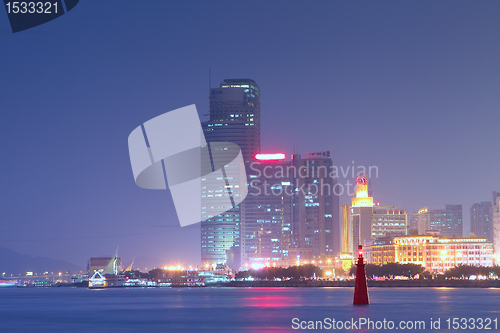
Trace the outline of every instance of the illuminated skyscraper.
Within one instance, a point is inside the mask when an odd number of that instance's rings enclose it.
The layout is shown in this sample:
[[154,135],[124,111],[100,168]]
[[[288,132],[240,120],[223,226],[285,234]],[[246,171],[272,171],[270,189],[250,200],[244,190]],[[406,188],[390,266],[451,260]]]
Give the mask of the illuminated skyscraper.
[[289,251],[291,257],[296,256],[302,252],[306,255],[318,259],[332,257],[339,252],[340,237],[339,232],[339,198],[337,184],[337,180],[332,178],[330,172],[333,163],[329,151],[315,151],[302,154],[293,154],[292,165],[297,172],[292,180],[296,193],[293,204],[292,241]]
[[284,154],[278,158],[273,156],[279,154],[258,154],[256,162],[252,163],[248,175],[250,182],[249,193],[242,206],[241,241],[242,262],[245,267],[265,264],[281,266],[294,265],[298,257],[302,262],[315,260],[320,261],[334,257],[339,252],[339,231],[338,218],[339,198],[335,191],[337,182],[330,174],[332,163],[329,152],[320,151],[293,155],[291,160],[285,160]]
[[242,202],[241,235],[241,247],[242,267],[257,267],[266,264],[270,266],[287,266],[288,258],[288,248],[290,243],[292,215],[293,189],[291,177],[282,172],[291,165],[291,161],[287,161],[284,154],[261,154],[255,162],[251,164],[248,172],[249,184],[249,190],[247,198]]
[[[226,79],[221,83],[220,88],[211,88],[209,97],[210,103],[209,121],[201,123],[207,143],[214,142],[231,142],[237,144],[241,149],[245,163],[249,163],[255,154],[260,151],[260,90],[255,81],[248,79]],[[228,207],[225,213],[207,219],[201,222],[201,259],[203,265],[217,263],[227,264],[233,268],[239,268],[241,206],[237,205]],[[206,213],[210,216],[210,207],[206,207]],[[219,193],[207,193],[206,195],[219,195]],[[214,164],[214,168],[220,167]]]
[[470,210],[470,232],[475,234],[478,238],[485,238],[491,242],[493,241],[492,206],[492,202],[482,202],[473,204]]
[[242,150],[244,161],[248,163],[253,160],[254,155],[260,151],[260,90],[256,82],[250,79],[226,79],[221,83],[220,88],[212,88],[210,91],[210,121],[202,123],[205,136],[207,142],[218,141],[225,141],[237,144]]

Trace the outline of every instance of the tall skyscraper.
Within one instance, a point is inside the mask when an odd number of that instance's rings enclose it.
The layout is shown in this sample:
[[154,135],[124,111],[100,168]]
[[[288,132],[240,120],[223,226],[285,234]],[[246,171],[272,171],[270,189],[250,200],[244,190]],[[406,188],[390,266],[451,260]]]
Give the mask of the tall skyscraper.
[[338,253],[339,236],[338,213],[339,198],[335,191],[337,182],[330,172],[333,163],[329,152],[319,151],[293,155],[291,160],[285,160],[284,154],[259,154],[256,161],[252,163],[249,172],[250,186],[248,195],[242,205],[241,240],[242,264],[246,267],[265,264],[280,266],[295,265],[297,258],[303,262],[315,260],[319,261],[331,259]]
[[331,173],[333,163],[329,151],[314,151],[305,153],[303,155],[297,154],[293,155],[292,163],[293,169],[297,171],[292,180],[296,193],[293,204],[292,241],[288,252],[290,257],[302,256],[300,258],[309,257],[320,259],[335,256],[339,251],[340,236],[339,231],[339,199],[336,179],[333,179]]
[[470,210],[470,232],[475,234],[478,238],[485,238],[491,242],[493,241],[492,206],[492,202],[482,202],[473,204]]
[[[214,142],[231,142],[237,144],[241,149],[245,163],[249,163],[255,154],[260,151],[260,90],[255,81],[248,79],[225,79],[218,88],[210,89],[210,99],[209,121],[201,123],[207,143]],[[227,264],[233,268],[240,268],[240,237],[241,205],[224,207],[228,210],[223,214],[210,217],[201,222],[201,260],[203,265],[218,263]],[[206,195],[218,196],[222,190],[215,193],[206,193]],[[207,216],[210,216],[210,207],[205,207]],[[234,166],[235,173],[239,166]],[[214,164],[214,168],[221,167]]]
[[256,82],[250,79],[226,79],[220,84],[220,88],[211,88],[209,98],[210,102],[209,121],[202,124],[205,136],[207,142],[218,141],[225,141],[237,144],[242,150],[244,160],[247,164],[251,161],[256,153],[260,152],[260,121],[261,117],[260,106],[260,90]]
[[461,238],[463,234],[462,204],[456,205],[446,204],[444,205],[436,205],[423,208],[418,211],[418,231],[419,235],[425,235],[426,231],[434,230],[440,232],[441,237],[452,238]]
[[247,198],[242,202],[241,235],[241,249],[242,267],[249,268],[263,265],[276,266],[288,266],[288,249],[290,244],[292,215],[292,206],[294,193],[292,185],[292,177],[283,171],[290,167],[291,161],[285,159],[285,154],[260,154],[255,161],[251,164],[247,175],[249,179],[249,190]]

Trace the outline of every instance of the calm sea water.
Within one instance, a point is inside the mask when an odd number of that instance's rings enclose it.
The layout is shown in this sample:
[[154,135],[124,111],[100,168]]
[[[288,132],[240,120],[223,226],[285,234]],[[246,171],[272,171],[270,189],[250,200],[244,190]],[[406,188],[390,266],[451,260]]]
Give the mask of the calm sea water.
[[[327,318],[344,321],[361,318],[368,318],[373,321],[392,320],[397,325],[402,321],[425,321],[425,330],[411,330],[411,332],[448,332],[446,318],[500,318],[500,289],[402,288],[370,288],[371,305],[363,307],[352,306],[353,288],[233,288],[123,289],[90,290],[83,288],[2,288],[0,292],[0,332],[178,332],[292,332],[293,318],[303,321],[322,321]],[[430,319],[441,318],[441,329],[430,329]],[[387,329],[345,330],[341,332],[387,332]],[[456,329],[455,332],[474,332],[485,331],[476,329]],[[489,332],[496,331],[492,321]]]

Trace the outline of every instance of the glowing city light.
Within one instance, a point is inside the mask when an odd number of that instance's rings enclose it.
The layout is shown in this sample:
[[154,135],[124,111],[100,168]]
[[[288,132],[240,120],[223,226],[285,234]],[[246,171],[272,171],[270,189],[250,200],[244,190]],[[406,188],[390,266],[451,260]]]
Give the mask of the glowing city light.
[[285,159],[285,155],[284,153],[266,154],[262,154],[259,153],[255,154],[255,159],[258,160],[283,160]]
[[265,267],[266,267],[266,265],[261,263],[252,263],[251,266],[252,269],[256,270],[261,269]]

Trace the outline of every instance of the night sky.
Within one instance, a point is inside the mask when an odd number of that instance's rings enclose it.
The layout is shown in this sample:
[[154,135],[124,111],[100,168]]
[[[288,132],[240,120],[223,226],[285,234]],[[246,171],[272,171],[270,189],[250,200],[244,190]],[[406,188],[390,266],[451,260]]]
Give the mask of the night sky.
[[[378,166],[379,176],[371,182],[375,202],[403,207],[409,214],[429,204],[463,204],[465,231],[468,235],[470,206],[476,202],[491,200],[491,191],[500,189],[500,1],[355,1],[137,1],[81,1],[71,12],[47,24],[13,35],[4,10],[0,10],[0,97],[1,133],[0,245],[22,253],[66,260],[84,267],[90,256],[111,256],[117,247],[125,265],[135,256],[138,263],[199,265],[200,257],[199,225],[180,228],[169,191],[144,190],[135,185],[128,156],[127,137],[134,128],[159,114],[195,103],[201,118],[208,112],[208,67],[212,72],[212,87],[227,78],[249,78],[255,80],[261,88],[262,152],[284,152],[291,155],[295,144],[300,152],[330,149],[335,166]],[[344,193],[340,204],[347,204],[351,198]]]

